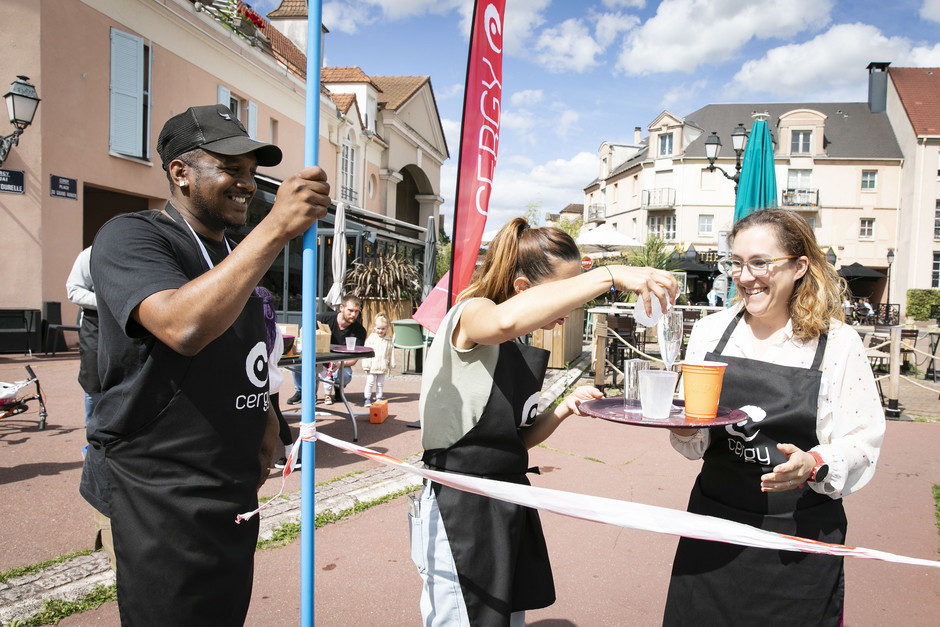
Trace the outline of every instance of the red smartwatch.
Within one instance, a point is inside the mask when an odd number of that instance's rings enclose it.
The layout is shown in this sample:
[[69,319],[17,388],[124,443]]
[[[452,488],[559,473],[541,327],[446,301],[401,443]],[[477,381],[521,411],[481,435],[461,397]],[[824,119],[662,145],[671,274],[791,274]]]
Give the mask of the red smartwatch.
[[812,473],[808,480],[809,482],[820,483],[825,480],[826,476],[828,475],[829,467],[818,453],[814,451],[807,451],[815,459],[815,465],[812,471]]

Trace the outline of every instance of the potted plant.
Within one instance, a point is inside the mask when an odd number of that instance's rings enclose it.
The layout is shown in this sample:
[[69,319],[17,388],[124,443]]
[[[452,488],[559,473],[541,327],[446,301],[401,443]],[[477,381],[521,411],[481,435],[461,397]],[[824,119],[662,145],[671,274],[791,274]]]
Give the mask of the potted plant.
[[354,262],[346,274],[344,284],[345,292],[356,295],[363,300],[362,315],[362,324],[368,328],[375,314],[383,310],[390,320],[411,318],[416,298],[420,297],[422,285],[422,276],[416,264],[401,256],[384,255],[361,262]]

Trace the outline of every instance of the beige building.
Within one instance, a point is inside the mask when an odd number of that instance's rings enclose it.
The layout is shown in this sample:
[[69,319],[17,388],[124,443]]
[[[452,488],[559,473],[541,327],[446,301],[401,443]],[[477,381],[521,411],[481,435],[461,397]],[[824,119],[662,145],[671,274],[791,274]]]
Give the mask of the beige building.
[[[165,120],[193,105],[221,102],[231,107],[254,138],[279,145],[285,154],[280,166],[259,169],[259,190],[250,208],[249,229],[270,208],[280,180],[304,166],[305,54],[261,16],[262,29],[217,7],[232,3],[173,0],[3,0],[5,20],[18,26],[6,30],[0,49],[6,76],[0,76],[0,85],[26,75],[42,99],[32,125],[27,128],[0,167],[23,177],[22,193],[0,190],[0,231],[8,234],[2,264],[6,288],[0,296],[0,309],[42,310],[45,302],[60,302],[64,321],[75,320],[77,309],[66,301],[65,280],[80,249],[91,244],[99,227],[117,213],[162,208],[169,196],[169,186],[154,145]],[[428,217],[439,223],[440,167],[449,156],[428,76],[368,77],[358,68],[324,68],[319,99],[319,164],[328,172],[335,201],[348,205],[347,236],[351,257],[398,250],[419,259]],[[298,237],[266,278],[285,314],[299,309],[300,241]],[[319,287],[325,293],[333,280],[321,246]],[[321,243],[329,245],[332,237],[332,215],[320,223]]]
[[[902,300],[904,287],[940,289],[940,68],[894,68],[885,63],[878,69],[886,69],[886,97],[884,106],[904,157],[904,174],[901,185],[897,256],[893,266],[892,291],[894,300]],[[895,293],[895,280],[899,289]]]
[[684,251],[692,244],[702,263],[689,269],[690,291],[698,280],[709,285],[717,272],[715,263],[724,246],[724,235],[731,229],[734,211],[735,185],[718,170],[709,171],[704,142],[711,132],[717,132],[723,145],[716,164],[732,175],[736,171],[731,135],[737,123],[750,130],[756,114],[765,114],[774,142],[777,204],[799,211],[813,226],[821,248],[835,252],[837,268],[856,263],[886,275],[889,249],[897,255],[892,272],[890,301],[885,277],[853,280],[851,286],[857,296],[870,296],[873,303],[900,303],[903,311],[905,289],[915,284],[910,272],[902,278],[896,267],[910,265],[907,247],[900,245],[901,217],[909,171],[905,156],[897,141],[888,114],[872,110],[869,103],[744,103],[709,105],[682,118],[665,110],[648,127],[645,139],[637,126],[632,144],[603,143],[599,150],[599,176],[585,188],[585,222],[588,227],[605,223],[642,242],[655,232]]

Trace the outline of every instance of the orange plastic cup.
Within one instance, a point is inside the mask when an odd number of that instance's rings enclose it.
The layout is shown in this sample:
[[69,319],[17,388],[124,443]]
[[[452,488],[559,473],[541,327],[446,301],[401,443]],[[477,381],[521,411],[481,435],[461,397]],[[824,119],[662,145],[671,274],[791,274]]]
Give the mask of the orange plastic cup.
[[682,371],[685,400],[685,413],[688,420],[699,422],[713,421],[716,417],[725,368],[727,364],[723,362],[703,361],[697,362],[682,363]]

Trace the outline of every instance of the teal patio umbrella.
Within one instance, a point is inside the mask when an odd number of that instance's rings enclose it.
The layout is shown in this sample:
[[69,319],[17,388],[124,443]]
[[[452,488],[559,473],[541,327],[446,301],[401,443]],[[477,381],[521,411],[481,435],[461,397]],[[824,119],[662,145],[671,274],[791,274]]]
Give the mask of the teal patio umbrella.
[[758,118],[752,126],[743,157],[735,203],[734,222],[757,210],[776,206],[776,182],[774,166],[774,150],[769,128],[765,119]]

